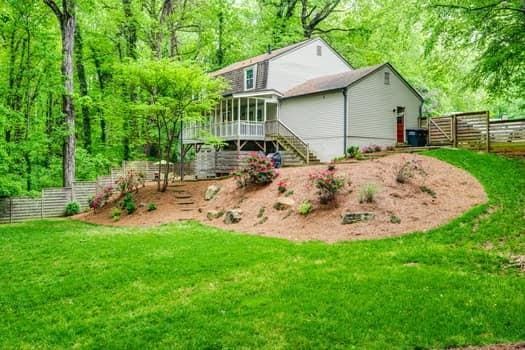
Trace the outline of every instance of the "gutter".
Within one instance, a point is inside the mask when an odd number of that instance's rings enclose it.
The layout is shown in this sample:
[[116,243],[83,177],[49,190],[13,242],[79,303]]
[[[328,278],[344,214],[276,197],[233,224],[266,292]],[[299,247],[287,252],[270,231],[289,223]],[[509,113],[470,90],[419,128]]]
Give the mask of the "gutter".
[[347,118],[348,110],[347,112],[348,106],[348,102],[347,104],[348,98],[347,93],[347,89],[346,87],[342,89],[342,90],[344,102],[344,124],[343,122],[344,128],[343,135],[344,139],[343,141],[344,153],[345,157],[347,154],[347,128],[348,116]]

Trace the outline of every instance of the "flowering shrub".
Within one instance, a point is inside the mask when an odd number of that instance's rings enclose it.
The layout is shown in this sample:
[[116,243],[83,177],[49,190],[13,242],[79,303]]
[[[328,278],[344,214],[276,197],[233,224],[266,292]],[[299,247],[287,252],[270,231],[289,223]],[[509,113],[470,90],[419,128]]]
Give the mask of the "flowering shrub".
[[364,146],[361,148],[361,152],[364,153],[369,153],[380,152],[383,150],[382,146],[375,144],[371,144],[373,145]]
[[109,185],[105,187],[102,190],[97,192],[93,197],[88,200],[89,207],[96,211],[96,210],[101,208],[106,204],[113,193],[113,186]]
[[239,187],[245,187],[251,185],[265,185],[271,183],[278,175],[272,161],[262,154],[258,153],[252,153],[247,159],[247,164],[234,174]]
[[319,198],[321,204],[327,204],[335,200],[336,195],[343,187],[345,182],[343,177],[339,177],[335,175],[336,171],[335,166],[329,164],[328,169],[316,172],[310,174],[309,178],[312,183],[317,189],[317,194]]
[[281,194],[286,192],[287,190],[287,185],[286,181],[279,181],[277,184],[278,188],[278,192],[281,193]]
[[133,170],[129,170],[127,174],[118,178],[116,182],[121,197],[128,193],[134,192],[138,192],[140,186],[145,187],[145,177],[143,173],[138,173]]

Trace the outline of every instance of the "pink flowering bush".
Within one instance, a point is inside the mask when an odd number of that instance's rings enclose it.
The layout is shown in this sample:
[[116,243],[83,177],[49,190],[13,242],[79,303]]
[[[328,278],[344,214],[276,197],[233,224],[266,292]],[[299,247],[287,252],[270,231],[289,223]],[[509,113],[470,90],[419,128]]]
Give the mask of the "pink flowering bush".
[[247,159],[247,164],[237,171],[234,175],[239,187],[246,187],[252,185],[265,185],[271,183],[278,175],[272,161],[263,154],[257,153],[252,153]]
[[97,191],[97,192],[93,197],[88,200],[89,207],[95,211],[103,207],[108,201],[112,195],[113,193],[113,186],[109,185],[105,187],[100,191]]
[[326,204],[330,203],[334,201],[338,192],[344,187],[345,182],[344,177],[336,176],[336,171],[335,166],[329,164],[328,169],[312,173],[309,176],[311,182],[313,186],[317,189],[317,193],[319,200],[321,204]]

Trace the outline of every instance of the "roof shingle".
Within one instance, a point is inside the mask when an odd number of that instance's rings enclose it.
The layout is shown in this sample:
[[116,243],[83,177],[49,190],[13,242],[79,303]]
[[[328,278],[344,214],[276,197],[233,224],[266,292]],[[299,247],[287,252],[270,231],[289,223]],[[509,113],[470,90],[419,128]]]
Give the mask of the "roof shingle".
[[311,79],[303,83],[296,86],[285,92],[284,96],[285,98],[311,94],[314,93],[333,90],[341,89],[346,87],[370,74],[386,64],[379,64],[372,66],[366,67],[332,75],[324,76],[317,78]]

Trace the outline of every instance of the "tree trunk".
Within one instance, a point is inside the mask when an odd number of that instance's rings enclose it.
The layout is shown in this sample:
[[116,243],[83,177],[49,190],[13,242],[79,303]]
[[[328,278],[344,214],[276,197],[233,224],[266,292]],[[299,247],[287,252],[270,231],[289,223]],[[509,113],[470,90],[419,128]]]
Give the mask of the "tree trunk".
[[75,172],[75,117],[73,99],[74,88],[73,73],[74,34],[75,30],[74,0],[62,0],[62,11],[57,5],[54,0],[44,0],[44,4],[48,5],[55,14],[60,24],[62,44],[62,64],[61,69],[64,89],[62,99],[62,110],[65,117],[65,124],[66,134],[64,142],[63,163],[63,183],[64,187],[72,187],[74,182]]
[[[105,85],[107,74],[102,71],[102,65],[99,57],[97,52],[92,47],[93,58],[101,95],[103,95],[105,90]],[[107,142],[107,138],[106,121],[104,117],[103,111],[99,108],[100,118],[100,132],[101,130],[100,139],[101,143],[104,144]]]
[[[79,26],[77,25],[75,33],[75,60],[77,72],[77,75],[79,82],[80,97],[84,97],[88,96],[88,84],[86,78],[83,55],[83,41],[80,30]],[[83,141],[84,147],[90,154],[92,151],[91,119],[90,113],[90,109],[84,102],[81,107],[82,115]]]

